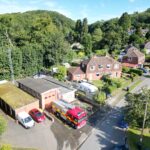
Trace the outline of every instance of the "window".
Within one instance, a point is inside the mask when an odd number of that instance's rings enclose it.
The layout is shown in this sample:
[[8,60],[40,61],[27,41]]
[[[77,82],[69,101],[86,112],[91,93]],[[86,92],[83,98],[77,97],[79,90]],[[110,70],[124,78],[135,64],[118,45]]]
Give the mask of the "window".
[[106,68],[110,69],[110,64],[108,64],[107,63]]
[[80,74],[77,74],[76,77],[80,77]]
[[98,65],[99,69],[103,68],[103,65],[99,65],[99,67]]
[[95,66],[90,66],[90,70],[95,70]]
[[119,68],[119,64],[115,64],[114,67],[114,69],[118,69]]
[[96,73],[96,76],[99,76],[100,74],[101,73]]

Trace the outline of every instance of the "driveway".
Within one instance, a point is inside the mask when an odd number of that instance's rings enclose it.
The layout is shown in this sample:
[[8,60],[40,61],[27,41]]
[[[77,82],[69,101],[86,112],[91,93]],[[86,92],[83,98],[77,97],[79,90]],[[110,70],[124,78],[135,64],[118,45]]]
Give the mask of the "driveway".
[[6,131],[1,137],[0,139],[1,143],[8,143],[15,147],[37,148],[39,150],[51,150],[49,149],[56,150],[57,148],[57,142],[52,131],[50,129],[52,125],[51,120],[50,122],[47,118],[44,122],[38,124],[37,122],[34,127],[29,129],[25,129],[22,125],[16,123],[8,116],[6,116],[6,118],[8,122],[8,127]]
[[77,130],[72,128],[67,125],[66,125],[60,120],[55,117],[54,118],[54,123],[47,119],[44,122],[40,123],[36,123],[34,127],[29,129],[25,129],[22,125],[15,123],[15,121],[8,116],[7,116],[2,112],[0,112],[0,113],[4,114],[4,116],[8,122],[8,127],[6,131],[0,138],[0,144],[3,143],[11,144],[13,147],[32,148],[36,148],[39,150],[75,150],[87,137],[91,132],[92,128],[88,125],[87,125],[82,128]]

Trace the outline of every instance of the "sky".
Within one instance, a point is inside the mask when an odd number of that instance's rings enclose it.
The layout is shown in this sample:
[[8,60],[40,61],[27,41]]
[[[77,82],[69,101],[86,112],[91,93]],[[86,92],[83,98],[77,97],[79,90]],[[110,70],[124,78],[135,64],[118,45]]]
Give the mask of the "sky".
[[23,12],[31,10],[47,10],[56,11],[74,20],[86,18],[88,19],[88,23],[92,23],[99,20],[107,20],[112,18],[119,17],[123,14],[121,13],[127,12],[130,14],[136,12],[136,11],[140,12],[144,11],[148,8],[150,8],[150,0],[0,0],[0,14],[16,12]]

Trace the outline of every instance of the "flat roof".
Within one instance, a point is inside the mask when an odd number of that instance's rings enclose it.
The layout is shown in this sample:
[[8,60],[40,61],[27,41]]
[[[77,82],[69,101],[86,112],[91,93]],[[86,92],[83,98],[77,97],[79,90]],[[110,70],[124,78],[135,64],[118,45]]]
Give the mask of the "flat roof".
[[50,83],[51,84],[52,83],[59,87],[60,91],[63,93],[67,93],[71,91],[74,91],[75,89],[68,86],[70,85],[65,84],[67,83],[61,82],[51,77],[48,76],[43,78],[42,79]]
[[21,80],[18,80],[17,82],[22,84],[27,87],[33,90],[38,93],[40,93],[40,94],[52,89],[57,88],[59,88],[59,86],[55,84],[49,82],[45,80],[37,78],[38,79],[30,78],[29,77]]
[[2,99],[4,101],[14,109],[19,108],[26,105],[31,103],[37,100],[37,99],[33,97],[25,92],[21,90],[11,83],[10,82],[6,82],[8,83],[0,84],[0,99]]

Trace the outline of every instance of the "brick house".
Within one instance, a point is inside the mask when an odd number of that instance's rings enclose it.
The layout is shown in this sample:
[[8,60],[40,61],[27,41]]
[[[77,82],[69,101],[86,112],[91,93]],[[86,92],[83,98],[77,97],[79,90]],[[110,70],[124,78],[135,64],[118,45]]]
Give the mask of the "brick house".
[[134,46],[130,46],[126,48],[126,54],[127,55],[123,56],[122,61],[123,66],[134,68],[142,67],[145,61],[145,55],[141,52],[135,47]]
[[29,78],[29,77],[18,81],[19,88],[30,94],[38,99],[39,99],[39,107],[43,109],[46,107],[46,108],[49,107],[51,102],[55,100],[58,100],[59,99],[61,95],[60,96],[60,91],[58,86],[52,83],[50,83],[42,79],[37,79]]
[[150,54],[150,42],[147,42],[144,46],[145,51],[146,49],[146,54]]
[[79,67],[73,68],[68,69],[68,76],[69,80],[73,80],[77,81],[85,79],[90,80],[97,80],[101,79],[102,76],[107,74],[111,76],[110,77],[114,78],[118,78],[121,77],[122,67],[122,65],[118,62],[112,58],[108,56],[93,56],[92,58],[82,61]]

